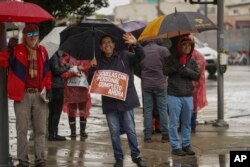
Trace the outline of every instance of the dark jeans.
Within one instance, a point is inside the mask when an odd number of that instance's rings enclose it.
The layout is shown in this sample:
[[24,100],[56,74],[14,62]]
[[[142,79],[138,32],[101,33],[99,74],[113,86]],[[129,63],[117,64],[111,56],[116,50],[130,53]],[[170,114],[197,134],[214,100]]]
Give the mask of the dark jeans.
[[196,124],[197,116],[197,112],[193,112],[192,114],[191,121],[191,129],[196,129]]
[[49,111],[48,126],[48,130],[50,135],[53,134],[57,134],[58,132],[58,126],[62,110],[64,97],[64,89],[62,88],[52,88],[52,99],[50,103],[49,101]]
[[122,160],[123,158],[122,144],[120,136],[121,124],[122,126],[124,131],[127,135],[128,143],[130,148],[131,154],[132,159],[135,158],[139,157],[140,153],[139,148],[138,150],[138,145],[135,127],[134,117],[134,113],[133,110],[129,110],[125,111],[113,111],[107,112],[106,117],[110,133],[111,137],[112,144],[114,152],[114,156],[116,160]]
[[168,133],[168,119],[166,95],[166,91],[164,90],[146,90],[144,89],[142,90],[143,94],[143,104],[144,128],[144,137],[147,138],[151,138],[152,136],[152,118],[154,106],[154,97],[156,100],[157,108],[159,112],[160,119],[160,123],[161,129],[162,134],[167,135]]

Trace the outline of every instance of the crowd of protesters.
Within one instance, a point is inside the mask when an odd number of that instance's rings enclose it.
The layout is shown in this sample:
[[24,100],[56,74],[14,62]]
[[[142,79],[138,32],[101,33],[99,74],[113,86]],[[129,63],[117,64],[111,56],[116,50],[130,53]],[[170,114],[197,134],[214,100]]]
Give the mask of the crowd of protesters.
[[[34,131],[34,141],[35,167],[46,167],[46,162],[44,152],[45,147],[47,116],[48,114],[48,141],[65,141],[66,137],[58,134],[58,126],[62,110],[68,114],[69,125],[71,132],[70,137],[74,138],[77,136],[76,127],[76,117],[80,116],[80,137],[85,138],[89,137],[86,132],[87,118],[89,116],[91,108],[91,100],[88,87],[96,70],[115,70],[126,74],[129,76],[126,99],[124,101],[102,95],[102,108],[106,118],[110,133],[111,140],[114,153],[115,162],[114,167],[123,167],[123,154],[120,135],[122,130],[127,136],[132,161],[140,167],[146,167],[146,162],[142,159],[138,145],[134,117],[134,108],[140,106],[138,97],[133,80],[133,71],[130,67],[139,64],[143,100],[144,136],[144,142],[151,144],[153,132],[158,132],[162,134],[162,142],[165,143],[169,142],[172,149],[172,154],[179,156],[192,155],[196,154],[191,147],[191,132],[196,132],[196,125],[197,111],[207,104],[206,95],[205,72],[205,61],[203,57],[194,47],[194,39],[190,34],[177,37],[172,40],[172,47],[170,50],[155,40],[149,40],[140,44],[131,33],[124,34],[123,38],[125,42],[131,46],[131,52],[126,50],[118,51],[115,50],[116,43],[112,36],[105,35],[100,38],[100,47],[102,52],[98,59],[88,60],[78,60],[67,53],[59,50],[49,59],[46,49],[39,44],[39,29],[37,25],[33,24],[27,24],[23,30],[23,41],[19,45],[16,38],[10,39],[8,47],[0,52],[0,68],[8,68],[8,94],[9,98],[14,100],[14,107],[16,118],[17,144],[17,158],[19,162],[16,167],[25,167],[29,166],[28,152],[28,145],[27,134],[31,124]],[[86,85],[75,85],[72,81],[79,79],[84,80]],[[47,92],[43,98],[41,92]],[[178,127],[180,132],[180,138],[178,132]],[[153,125],[153,121],[158,123]],[[181,137],[181,143],[178,141]]]

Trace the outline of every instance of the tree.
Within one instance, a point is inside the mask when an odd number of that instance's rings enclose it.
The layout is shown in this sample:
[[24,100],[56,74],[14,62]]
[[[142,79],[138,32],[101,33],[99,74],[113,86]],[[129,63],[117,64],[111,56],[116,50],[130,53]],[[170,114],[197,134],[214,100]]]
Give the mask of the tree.
[[[42,7],[52,14],[56,19],[60,19],[65,17],[69,14],[73,14],[76,15],[78,21],[80,21],[87,16],[91,16],[95,11],[103,7],[108,7],[109,5],[108,0],[24,0],[25,2],[29,2],[34,3]],[[40,25],[41,30],[40,35],[42,38],[53,28],[54,24],[53,22],[45,22]]]

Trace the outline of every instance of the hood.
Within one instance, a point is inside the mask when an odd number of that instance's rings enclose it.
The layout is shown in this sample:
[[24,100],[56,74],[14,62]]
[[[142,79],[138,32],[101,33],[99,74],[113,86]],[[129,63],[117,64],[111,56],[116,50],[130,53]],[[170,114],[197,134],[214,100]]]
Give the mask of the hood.
[[177,44],[178,55],[181,56],[181,43],[185,41],[191,41],[192,43],[192,47],[190,53],[188,55],[189,59],[190,58],[194,49],[195,45],[194,39],[193,35],[189,34],[190,35],[186,35],[180,36]]

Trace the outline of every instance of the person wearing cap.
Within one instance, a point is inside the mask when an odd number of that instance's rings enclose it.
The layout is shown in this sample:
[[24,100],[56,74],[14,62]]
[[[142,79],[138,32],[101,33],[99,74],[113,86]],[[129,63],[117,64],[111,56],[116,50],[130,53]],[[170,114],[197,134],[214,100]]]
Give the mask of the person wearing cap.
[[[190,139],[191,131],[191,117],[193,110],[193,81],[198,81],[200,77],[200,71],[196,62],[193,60],[192,55],[194,48],[194,41],[189,35],[179,36],[175,51],[167,58],[165,63],[164,72],[168,77],[168,84],[167,91],[168,93],[167,100],[169,115],[169,131],[170,143],[172,150],[172,154],[179,156],[194,155],[195,153],[191,148],[191,143]],[[177,130],[179,121],[180,119],[181,126],[181,135],[180,135],[182,143],[180,147],[178,132]]]
[[7,90],[8,88],[8,95],[10,99],[14,100],[14,109],[16,117],[17,146],[17,158],[19,162],[16,166],[19,167],[29,167],[29,162],[28,155],[29,147],[27,138],[27,134],[30,126],[28,125],[32,125],[34,132],[34,141],[35,167],[45,167],[45,157],[44,153],[45,143],[46,123],[48,108],[47,104],[42,98],[40,94],[42,90],[47,90],[46,98],[49,99],[51,98],[50,92],[51,86],[51,73],[49,67],[49,62],[48,55],[46,50],[44,46],[39,45],[39,29],[37,25],[33,24],[29,24],[24,27],[23,32],[23,39],[22,43],[17,45],[14,49],[13,56],[9,56],[8,59],[0,59],[0,61],[6,61],[1,63],[5,64],[9,68],[8,77]]

